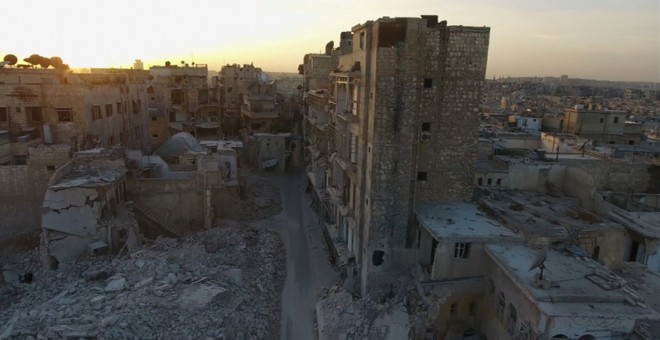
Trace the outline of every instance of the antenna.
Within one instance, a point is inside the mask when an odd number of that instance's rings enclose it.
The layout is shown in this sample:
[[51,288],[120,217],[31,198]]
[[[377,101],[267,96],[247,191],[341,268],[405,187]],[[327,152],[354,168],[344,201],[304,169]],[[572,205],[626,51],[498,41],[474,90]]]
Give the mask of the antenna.
[[544,247],[542,251],[537,256],[533,262],[529,270],[530,271],[534,270],[534,269],[538,268],[540,269],[539,280],[543,280],[543,272],[545,268],[544,262],[546,261],[547,257],[548,248]]

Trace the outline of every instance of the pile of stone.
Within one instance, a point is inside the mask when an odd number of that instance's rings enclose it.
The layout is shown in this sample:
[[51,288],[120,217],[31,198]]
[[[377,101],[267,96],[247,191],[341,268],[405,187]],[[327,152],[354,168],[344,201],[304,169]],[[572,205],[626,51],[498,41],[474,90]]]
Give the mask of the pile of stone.
[[[37,271],[35,266],[37,255],[35,251],[12,264],[3,266],[9,281],[0,288],[0,292],[5,291],[5,296],[0,298],[0,338],[33,339],[70,338],[129,339],[273,339],[279,337],[280,294],[286,271],[283,245],[277,235],[269,231],[240,227],[225,227],[204,231],[182,240],[161,238],[137,251],[118,259],[111,257],[85,259],[74,264],[61,263],[56,271]],[[12,279],[13,274],[22,270],[34,270],[33,281],[26,284]]]
[[379,304],[370,296],[361,299],[355,298],[349,293],[335,286],[325,293],[316,305],[317,327],[319,340],[350,339],[366,340],[385,339],[390,340],[410,338],[410,325],[404,299],[399,295],[383,300]]

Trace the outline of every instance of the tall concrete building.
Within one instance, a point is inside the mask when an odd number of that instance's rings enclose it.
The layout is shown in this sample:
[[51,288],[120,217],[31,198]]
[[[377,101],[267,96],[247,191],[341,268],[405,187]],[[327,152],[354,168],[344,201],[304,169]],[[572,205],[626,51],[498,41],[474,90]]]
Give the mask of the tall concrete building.
[[[486,68],[490,29],[486,27],[449,26],[435,15],[418,18],[382,18],[352,27],[351,50],[338,56],[336,67],[331,71],[329,89],[313,89],[308,96],[312,108],[307,110],[305,118],[313,124],[327,124],[333,135],[323,140],[327,147],[311,144],[310,177],[321,206],[325,206],[330,232],[344,244],[348,266],[356,264],[347,274],[363,294],[387,287],[396,272],[408,270],[417,257],[414,212],[418,204],[463,201],[472,199],[474,168],[478,145],[478,107]],[[315,103],[326,103],[319,97],[328,95],[328,103],[314,107]]]

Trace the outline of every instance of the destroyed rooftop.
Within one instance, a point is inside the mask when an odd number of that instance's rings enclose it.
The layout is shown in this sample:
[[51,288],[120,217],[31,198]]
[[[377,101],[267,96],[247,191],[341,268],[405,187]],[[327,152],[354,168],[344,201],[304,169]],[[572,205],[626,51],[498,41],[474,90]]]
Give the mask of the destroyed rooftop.
[[476,204],[470,203],[454,202],[456,203],[436,204],[427,204],[418,206],[416,212],[416,216],[421,225],[436,239],[441,240],[469,240],[473,242],[485,241],[495,239],[522,239],[522,235],[518,234],[502,225],[502,224],[488,217],[486,213],[479,210]]
[[[100,148],[76,152],[76,158],[72,161],[72,165],[70,171],[60,179],[53,183],[49,188],[53,190],[58,190],[76,187],[85,187],[89,188],[93,187],[102,186],[120,179],[126,174],[127,170],[124,165],[124,160],[121,158],[114,158],[110,155],[106,154],[106,149]],[[90,156],[95,158],[88,159]],[[100,155],[101,159],[97,158]]]
[[593,213],[580,208],[579,199],[568,197],[556,197],[541,193],[533,192],[523,192],[508,191],[501,193],[491,192],[489,196],[483,197],[480,201],[497,219],[513,229],[522,231],[526,237],[534,236],[547,237],[552,241],[569,240],[571,236],[582,231],[594,231],[618,229],[624,229],[622,225],[600,217]]
[[595,317],[607,319],[637,319],[645,316],[655,318],[658,314],[643,303],[644,299],[624,284],[625,280],[610,272],[601,265],[587,257],[578,257],[571,255],[566,255],[554,250],[548,250],[544,263],[546,267],[544,278],[552,283],[549,289],[535,288],[532,283],[539,268],[529,269],[541,255],[542,249],[535,250],[523,245],[504,245],[488,244],[485,249],[488,256],[502,268],[508,277],[520,288],[521,292],[537,305],[547,315],[573,317]]

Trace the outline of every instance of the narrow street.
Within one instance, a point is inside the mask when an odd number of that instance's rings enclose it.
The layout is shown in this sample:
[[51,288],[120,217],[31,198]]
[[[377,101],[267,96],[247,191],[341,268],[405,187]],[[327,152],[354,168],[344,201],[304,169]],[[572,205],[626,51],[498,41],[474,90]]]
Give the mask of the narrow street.
[[279,233],[286,248],[287,274],[284,288],[282,294],[281,339],[291,340],[300,339],[308,340],[316,338],[314,327],[314,313],[315,303],[320,293],[324,287],[330,287],[338,281],[338,276],[333,270],[328,261],[328,254],[324,244],[318,217],[310,207],[311,199],[310,194],[305,192],[307,179],[303,170],[299,169],[290,171],[283,175],[275,175],[270,177],[274,184],[279,187],[282,197],[283,210],[276,218],[276,229]]

